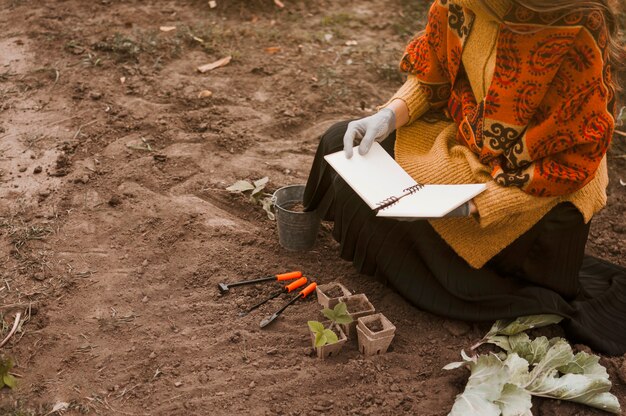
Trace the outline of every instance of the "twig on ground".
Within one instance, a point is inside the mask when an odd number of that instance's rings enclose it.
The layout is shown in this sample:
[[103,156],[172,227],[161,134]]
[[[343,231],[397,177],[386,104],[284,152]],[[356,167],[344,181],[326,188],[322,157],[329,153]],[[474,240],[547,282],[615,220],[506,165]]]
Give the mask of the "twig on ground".
[[73,139],[76,139],[80,133],[82,128],[83,128],[90,125],[98,121],[96,120],[92,120],[92,121],[85,124],[80,125],[78,129],[75,134],[74,133]]
[[22,312],[17,312],[16,314],[14,323],[12,328],[8,334],[0,344],[0,348],[4,346],[14,334],[17,330],[22,314]]
[[32,302],[28,304],[22,303],[17,303],[4,305],[0,305],[0,310],[8,310],[24,308],[29,307],[31,306],[33,302]]

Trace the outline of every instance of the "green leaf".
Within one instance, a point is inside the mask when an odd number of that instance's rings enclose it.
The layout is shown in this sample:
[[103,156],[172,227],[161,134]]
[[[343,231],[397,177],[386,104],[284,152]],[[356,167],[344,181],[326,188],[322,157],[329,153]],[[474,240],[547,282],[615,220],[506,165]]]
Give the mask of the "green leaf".
[[599,408],[614,413],[619,413],[619,403],[615,397],[608,393],[611,387],[611,383],[608,379],[592,378],[578,374],[569,374],[559,377],[557,371],[553,370],[536,379],[533,383],[527,387],[527,391],[534,395],[562,400],[567,400]]
[[492,402],[485,399],[481,395],[474,392],[464,392],[463,394],[458,396],[451,411],[447,416],[500,416],[501,412],[499,407]]
[[574,355],[571,347],[565,339],[538,337],[532,340],[524,331],[529,329],[556,323],[562,319],[554,315],[538,315],[524,317],[511,321],[500,320],[495,323],[483,341],[497,345],[507,352],[499,354],[505,356],[502,362],[506,371],[505,384],[498,399],[490,400],[493,395],[481,394],[479,388],[493,393],[502,383],[493,358],[488,366],[492,374],[482,380],[482,386],[470,382],[480,364],[485,364],[482,357],[473,365],[464,354],[465,362],[449,364],[446,369],[456,368],[468,364],[472,370],[472,375],[464,393],[455,401],[456,415],[489,414],[493,409],[489,406],[490,402],[497,404],[503,416],[530,415],[530,395],[571,401],[615,413],[620,413],[620,405],[618,399],[609,392],[611,385],[606,369],[599,363],[599,357],[583,352]]
[[613,394],[609,393],[600,393],[587,398],[582,398],[576,402],[583,404],[599,409],[609,412],[617,414],[621,414],[621,409],[619,401]]
[[348,324],[353,322],[353,317],[348,313],[347,306],[346,302],[339,302],[334,308],[335,322],[341,324]]
[[12,389],[14,389],[17,385],[17,381],[14,376],[10,375],[12,374],[7,374],[2,377],[3,384]]
[[266,211],[267,215],[270,220],[275,220],[275,215],[273,211],[273,202],[271,197],[265,197],[260,200],[260,204],[261,204],[263,209]]
[[532,406],[531,395],[523,389],[513,384],[506,384],[503,389],[500,398],[495,402],[499,407],[503,416],[532,416],[531,410]]
[[503,388],[507,381],[509,375],[507,368],[502,361],[493,355],[479,356],[476,362],[468,362],[471,369],[471,374],[463,394],[458,395],[449,416],[499,416],[501,412],[499,407],[493,402],[500,398]]
[[264,190],[265,186],[269,182],[269,178],[268,177],[264,177],[260,179],[255,181],[254,182],[254,189],[252,190],[252,194],[253,196]]
[[534,365],[544,359],[550,347],[550,343],[546,337],[539,337],[531,341],[526,333],[514,335],[510,339],[511,351],[516,353],[530,363],[529,364]]
[[556,342],[547,352],[542,360],[536,364],[530,374],[529,385],[533,385],[542,379],[550,376],[552,372],[557,372],[556,368],[565,366],[574,360],[574,356],[571,347],[567,342]]
[[599,357],[591,355],[583,351],[575,355],[574,360],[564,366],[558,368],[559,372],[566,374],[570,373],[573,374],[581,374],[603,378],[609,378],[608,374],[605,368],[599,364]]
[[445,370],[450,370],[457,369],[464,366],[469,366],[471,362],[472,363],[476,363],[477,359],[477,357],[470,357],[466,354],[464,350],[462,350],[461,355],[464,361],[460,362],[454,362],[447,365],[442,368]]
[[338,302],[333,309],[336,315],[340,316],[341,315],[347,315],[348,313],[347,308],[347,304],[344,302]]
[[495,335],[484,339],[484,343],[490,343],[496,345],[504,350],[508,352],[512,351],[512,348],[510,344],[510,337],[506,336],[501,336]]
[[468,363],[463,361],[464,362],[453,362],[448,364],[441,369],[445,370],[452,370],[460,368],[468,365]]
[[307,323],[312,332],[316,333],[314,334],[322,333],[325,329],[324,325],[321,322],[317,321],[308,321]]
[[[620,412],[619,402],[612,394],[608,393],[611,387],[611,383],[605,370],[598,368],[599,364],[585,354],[578,354],[575,358],[570,346],[566,341],[558,339],[547,352],[545,356],[530,373],[529,381],[525,387],[533,395],[571,401],[591,406],[610,412],[616,413]],[[591,374],[577,374],[569,373],[559,377],[559,368],[565,370],[574,369],[578,366]]]
[[232,185],[226,188],[226,190],[227,190],[234,193],[241,193],[255,189],[255,186],[250,183],[250,182],[243,180],[239,180]]
[[559,323],[563,318],[557,315],[531,315],[529,316],[521,317],[514,320],[500,320],[496,322],[488,333],[484,338],[490,338],[496,335],[514,335],[529,329],[541,327]]
[[335,323],[340,324],[348,324],[353,322],[353,318],[348,314],[347,309],[347,305],[343,302],[338,302],[333,309],[325,308],[322,312],[325,317]]
[[323,332],[317,332],[315,338],[315,344],[314,342],[315,347],[320,347],[326,345],[328,340],[327,339],[325,332],[325,330],[321,331]]
[[526,360],[515,353],[513,353],[508,355],[504,361],[509,373],[508,383],[514,384],[520,386],[526,385],[528,380],[529,374],[529,364]]
[[338,336],[330,329],[325,329],[324,332],[327,342],[327,344],[333,344],[337,342],[338,342]]
[[336,316],[335,321],[336,323],[341,324],[348,324],[352,322],[353,322],[353,317],[347,314],[345,315]]
[[322,314],[328,319],[333,322],[335,322],[335,313],[333,309],[325,308],[322,310]]

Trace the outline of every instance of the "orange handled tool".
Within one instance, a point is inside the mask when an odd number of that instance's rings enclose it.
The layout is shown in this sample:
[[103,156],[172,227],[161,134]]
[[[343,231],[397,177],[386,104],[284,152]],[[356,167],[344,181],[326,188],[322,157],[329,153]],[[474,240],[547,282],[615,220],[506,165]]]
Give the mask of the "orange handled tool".
[[261,329],[265,327],[275,320],[286,308],[295,302],[299,299],[304,299],[316,289],[318,283],[312,282],[314,283],[309,284],[306,288],[301,291],[293,298],[276,312],[270,316],[267,317],[261,321],[260,325]]
[[219,290],[223,294],[229,292],[230,288],[243,285],[252,284],[275,280],[276,281],[283,281],[296,279],[302,276],[302,271],[294,271],[287,273],[279,274],[256,279],[237,282],[228,284],[226,283],[218,283]]
[[301,277],[301,278],[285,286],[284,289],[277,292],[273,294],[269,297],[251,307],[245,311],[240,312],[239,315],[241,317],[246,315],[255,309],[261,306],[267,302],[279,296],[283,293],[289,293],[298,288],[304,286],[307,282],[307,277]]

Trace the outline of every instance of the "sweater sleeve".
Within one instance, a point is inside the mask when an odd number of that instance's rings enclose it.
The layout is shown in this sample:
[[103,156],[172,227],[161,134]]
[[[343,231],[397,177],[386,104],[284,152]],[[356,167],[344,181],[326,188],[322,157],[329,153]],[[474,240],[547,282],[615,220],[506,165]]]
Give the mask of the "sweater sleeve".
[[379,108],[384,108],[394,100],[398,99],[404,102],[408,109],[409,117],[408,125],[423,115],[429,110],[430,106],[427,96],[422,88],[421,88],[419,80],[413,75],[409,75],[406,81],[394,95],[383,105]]

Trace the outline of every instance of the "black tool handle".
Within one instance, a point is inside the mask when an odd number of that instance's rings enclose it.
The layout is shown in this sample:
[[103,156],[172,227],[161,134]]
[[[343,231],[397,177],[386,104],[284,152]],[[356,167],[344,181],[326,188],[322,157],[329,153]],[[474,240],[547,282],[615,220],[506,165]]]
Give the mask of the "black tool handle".
[[280,290],[282,291],[276,292],[269,297],[254,305],[247,309],[245,313],[248,313],[261,306],[267,302],[277,297],[281,294],[284,293],[284,290]]
[[274,280],[276,280],[276,276],[267,276],[269,277],[265,277],[257,279],[251,280],[243,281],[227,284],[229,288],[243,285],[259,283]]

